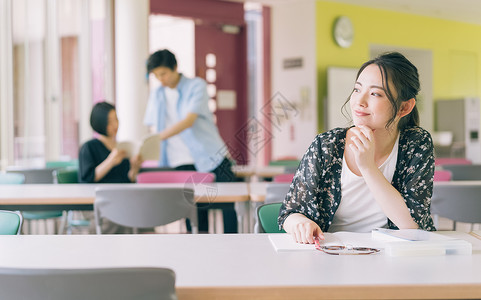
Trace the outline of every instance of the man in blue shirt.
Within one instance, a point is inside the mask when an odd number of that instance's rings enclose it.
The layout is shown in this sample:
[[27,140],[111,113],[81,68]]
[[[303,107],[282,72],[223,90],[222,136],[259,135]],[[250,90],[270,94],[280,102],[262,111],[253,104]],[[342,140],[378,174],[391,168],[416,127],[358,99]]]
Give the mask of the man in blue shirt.
[[[226,182],[233,181],[235,177],[231,169],[232,165],[227,156],[227,148],[220,135],[208,106],[208,98],[205,80],[198,78],[188,78],[177,71],[177,62],[174,54],[167,50],[159,50],[151,55],[147,62],[147,72],[152,73],[161,82],[161,86],[152,92],[149,99],[144,119],[144,124],[153,128],[157,131],[162,142],[161,155],[159,166],[170,167],[179,170],[196,170],[200,172],[211,172],[215,174],[217,182]],[[226,204],[215,204],[217,208],[222,208],[224,217],[224,232],[229,233],[237,232],[237,220],[233,203]],[[207,231],[207,211],[199,208],[199,231]]]

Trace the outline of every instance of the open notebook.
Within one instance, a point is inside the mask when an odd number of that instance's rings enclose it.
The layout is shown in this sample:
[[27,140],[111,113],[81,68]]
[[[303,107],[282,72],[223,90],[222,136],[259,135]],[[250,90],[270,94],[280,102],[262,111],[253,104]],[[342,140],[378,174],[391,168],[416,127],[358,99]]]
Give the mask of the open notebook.
[[[350,245],[358,247],[383,248],[383,243],[373,240],[370,233],[337,232],[335,233],[324,233],[325,240],[321,240],[321,245]],[[314,251],[315,248],[314,244],[301,244],[294,242],[293,238],[288,234],[269,234],[269,239],[274,248],[277,252],[290,251]]]
[[158,134],[152,134],[143,138],[140,143],[131,142],[127,141],[117,143],[116,149],[122,150],[126,152],[126,156],[129,158],[135,155],[140,154],[144,161],[148,160],[152,160],[154,161],[159,160],[160,156],[160,139]]
[[[358,233],[346,232],[324,233],[325,240],[321,241],[321,245],[331,246],[332,245],[377,248],[389,256],[419,256],[442,255],[470,255],[472,252],[472,244],[467,241],[420,230],[396,230],[382,229],[380,230],[375,230],[371,233]],[[292,251],[315,251],[315,246],[312,244],[299,244],[295,242],[289,234],[270,234],[269,239],[272,245],[277,252]]]

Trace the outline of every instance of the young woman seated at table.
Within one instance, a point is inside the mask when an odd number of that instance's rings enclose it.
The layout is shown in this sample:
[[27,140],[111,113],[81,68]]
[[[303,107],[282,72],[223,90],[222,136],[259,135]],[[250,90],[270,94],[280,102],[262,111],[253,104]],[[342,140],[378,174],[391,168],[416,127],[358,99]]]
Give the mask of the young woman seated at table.
[[430,134],[419,126],[419,116],[416,105],[416,96],[420,89],[419,78],[417,68],[401,54],[395,52],[384,54],[363,64],[358,72],[353,90],[345,105],[349,103],[354,126],[347,128],[337,128],[318,135],[305,153],[281,208],[278,220],[280,227],[292,235],[297,243],[314,243],[315,238],[324,239],[323,232],[349,231],[354,232],[369,232],[373,229],[381,227],[395,229],[419,228],[426,230],[435,230],[430,212],[430,201],[432,193],[434,168],[433,143]]
[[79,182],[84,183],[127,183],[134,182],[142,161],[138,155],[129,160],[126,156],[126,152],[116,148],[116,137],[119,125],[116,112],[114,106],[106,102],[101,102],[94,105],[90,117],[90,123],[93,130],[99,134],[98,138],[94,138],[88,141],[81,147],[79,155]]
[[[93,130],[99,134],[99,136],[88,141],[81,147],[79,154],[79,183],[129,183],[134,182],[142,161],[140,156],[136,156],[129,160],[126,156],[125,151],[116,148],[117,143],[116,138],[119,124],[114,106],[106,102],[100,102],[93,106],[90,117],[90,123]],[[102,220],[102,232],[111,234],[118,233],[132,233],[132,229],[114,223],[108,220]],[[89,233],[95,233],[95,225],[93,213],[83,216],[91,220],[90,224]]]

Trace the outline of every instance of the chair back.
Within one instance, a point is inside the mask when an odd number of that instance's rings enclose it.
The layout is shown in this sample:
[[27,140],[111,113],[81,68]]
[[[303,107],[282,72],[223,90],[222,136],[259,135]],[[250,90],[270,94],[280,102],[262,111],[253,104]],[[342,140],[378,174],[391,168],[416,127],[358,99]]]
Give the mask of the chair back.
[[184,218],[189,218],[191,222],[193,234],[197,232],[197,210],[194,199],[194,191],[192,188],[180,187],[171,188],[167,187],[132,186],[130,187],[117,187],[113,186],[105,187],[100,186],[96,188],[96,195],[94,203],[94,210],[97,233],[101,235],[101,219],[106,218],[120,225],[135,228],[148,228],[165,225],[177,220]]
[[291,183],[295,174],[293,173],[287,173],[283,174],[280,174],[273,177],[273,182],[284,183]]
[[55,168],[42,168],[40,169],[18,169],[7,170],[7,173],[10,173],[23,174],[25,178],[25,184],[45,184],[54,183],[53,170],[54,172]]
[[78,168],[79,164],[78,160],[74,159],[76,160],[60,161],[47,161],[46,164],[46,168],[70,168],[70,167],[74,168]]
[[0,299],[24,299],[55,300],[111,299],[122,300],[140,299],[147,300],[159,299],[176,300],[175,279],[175,274],[171,269],[165,268],[121,268],[87,269],[22,269],[0,268]]
[[266,196],[264,202],[265,204],[270,203],[276,203],[283,202],[289,190],[290,186],[290,182],[288,183],[284,182],[282,183],[268,183],[266,189]]
[[65,169],[59,169],[54,171],[53,173],[57,183],[62,184],[75,183],[79,183],[78,176],[78,169],[71,168],[67,168]]
[[481,165],[479,164],[466,164],[464,165],[443,165],[442,168],[443,170],[447,170],[451,172],[452,174],[452,180],[454,181],[467,180],[481,180]]
[[448,165],[462,165],[471,164],[473,163],[469,160],[464,158],[436,158],[435,161],[435,165],[441,166]]
[[451,181],[452,177],[452,175],[451,171],[445,170],[435,170],[434,173],[434,181]]
[[438,184],[434,184],[431,205],[431,213],[456,221],[468,223],[481,223],[481,203],[480,199],[481,191],[481,185],[476,184],[474,185],[468,185]]
[[21,214],[18,212],[2,210],[0,210],[0,235],[18,235],[20,234],[23,222],[23,218]]
[[269,162],[269,166],[279,166],[294,167],[298,168],[300,161],[297,159],[281,159],[279,160],[274,160]]
[[[53,172],[57,169],[53,168],[44,168],[42,169],[18,169],[7,170],[7,174],[20,174],[24,176],[25,180],[24,184],[50,184],[55,182]],[[24,220],[33,220],[54,218],[58,218],[63,216],[63,211],[59,210],[54,211],[23,211],[22,213]]]
[[137,175],[137,183],[209,183],[214,182],[215,178],[215,174],[211,173],[206,173],[194,171],[156,171],[154,172],[142,172]]
[[0,172],[0,184],[23,184],[25,181],[25,177],[23,174],[11,173],[6,173]]
[[285,233],[285,230],[279,230],[279,226],[277,221],[282,203],[270,203],[268,204],[264,204],[258,207],[257,208],[257,216],[259,220],[256,233]]

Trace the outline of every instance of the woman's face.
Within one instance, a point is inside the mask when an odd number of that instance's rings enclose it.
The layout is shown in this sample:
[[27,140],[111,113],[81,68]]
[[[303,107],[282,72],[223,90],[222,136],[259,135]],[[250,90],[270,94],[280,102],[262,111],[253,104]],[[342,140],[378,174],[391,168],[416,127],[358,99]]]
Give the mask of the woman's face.
[[115,137],[117,134],[118,129],[119,125],[118,119],[116,113],[117,112],[113,109],[109,111],[108,118],[107,126],[106,130],[107,136],[111,137]]
[[175,70],[169,69],[171,68],[161,66],[156,68],[152,70],[152,72],[159,81],[161,82],[162,86],[166,86],[174,89],[177,84],[178,78],[178,74]]
[[[379,129],[385,129],[386,124],[392,116],[392,105],[387,96],[383,81],[382,75],[378,65],[371,64],[362,71],[357,80],[350,98],[350,105],[353,121],[355,126],[364,125],[374,130]],[[391,92],[394,98],[398,97],[396,91],[391,89]],[[393,126],[397,126],[397,120],[390,125]],[[393,86],[391,82],[389,82],[389,86]]]

